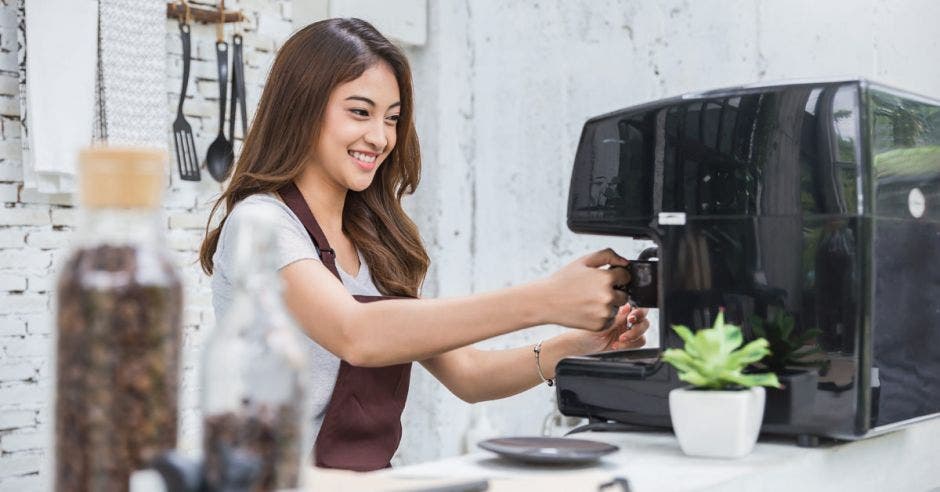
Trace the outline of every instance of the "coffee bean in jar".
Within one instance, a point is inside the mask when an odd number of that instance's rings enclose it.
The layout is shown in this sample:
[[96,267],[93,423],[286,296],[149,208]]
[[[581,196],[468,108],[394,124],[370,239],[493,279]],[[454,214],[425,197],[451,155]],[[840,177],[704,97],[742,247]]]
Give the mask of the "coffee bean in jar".
[[206,416],[204,422],[204,451],[205,479],[211,490],[240,490],[259,492],[280,489],[295,488],[299,482],[301,462],[296,458],[301,451],[302,439],[297,406],[293,404],[272,406],[261,405],[246,405],[243,411]]
[[160,197],[165,181],[165,153],[147,149],[93,148],[81,153],[81,219],[73,250],[60,271],[57,283],[54,488],[59,491],[127,491],[131,472],[145,467],[158,453],[176,446],[182,308],[182,290],[180,281],[163,246],[160,218]]

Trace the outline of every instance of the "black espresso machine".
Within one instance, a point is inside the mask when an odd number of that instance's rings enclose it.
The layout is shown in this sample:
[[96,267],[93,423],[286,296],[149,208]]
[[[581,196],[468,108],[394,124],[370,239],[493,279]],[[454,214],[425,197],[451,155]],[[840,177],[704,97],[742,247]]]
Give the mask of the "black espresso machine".
[[775,369],[786,388],[768,390],[762,432],[797,435],[801,444],[812,445],[821,436],[843,439],[859,439],[940,414],[940,102],[862,80],[845,80],[742,87],[692,94],[633,107],[590,119],[584,126],[575,159],[569,197],[568,224],[573,232],[650,239],[657,245],[643,254],[657,259],[656,296],[649,304],[660,311],[659,348],[621,351],[562,359],[557,366],[557,400],[561,413],[600,422],[669,427],[668,391],[685,384],[660,357],[661,349],[683,345],[670,326],[681,323],[695,330],[711,326],[720,308],[728,321],[741,326],[746,340],[764,334],[775,353],[761,364]]

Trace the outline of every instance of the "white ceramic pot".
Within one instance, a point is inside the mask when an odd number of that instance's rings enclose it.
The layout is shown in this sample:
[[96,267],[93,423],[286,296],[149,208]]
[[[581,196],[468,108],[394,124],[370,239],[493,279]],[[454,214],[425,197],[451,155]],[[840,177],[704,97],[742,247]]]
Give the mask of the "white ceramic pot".
[[720,391],[685,388],[674,389],[669,394],[669,405],[672,424],[682,450],[687,455],[720,458],[736,458],[744,456],[751,452],[757,440],[764,412],[765,392],[763,387],[755,387],[744,390]]

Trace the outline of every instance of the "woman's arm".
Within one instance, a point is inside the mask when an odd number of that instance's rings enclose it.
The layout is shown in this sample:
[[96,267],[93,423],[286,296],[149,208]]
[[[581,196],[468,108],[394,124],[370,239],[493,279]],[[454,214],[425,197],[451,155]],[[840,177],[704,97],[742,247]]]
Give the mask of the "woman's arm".
[[[511,396],[541,384],[532,345],[522,347],[503,350],[479,350],[472,347],[465,347],[422,361],[422,365],[447,387],[453,393],[466,402],[473,403]],[[541,347],[540,362],[542,373],[546,378],[555,378],[555,366],[562,358],[613,349],[639,348],[645,344],[644,334],[649,326],[645,309],[633,309],[628,305],[621,308],[611,328],[602,332],[567,332],[544,341]]]
[[625,268],[599,269],[604,265],[625,265],[627,261],[607,249],[576,260],[547,279],[501,290],[453,299],[400,299],[361,304],[353,298],[335,276],[316,260],[301,260],[280,270],[285,286],[285,301],[307,335],[328,350],[352,364],[360,366],[380,366],[425,359],[495,336],[538,324],[551,323],[593,331],[602,330],[611,323],[611,310],[626,303],[625,294],[613,288],[630,280]]

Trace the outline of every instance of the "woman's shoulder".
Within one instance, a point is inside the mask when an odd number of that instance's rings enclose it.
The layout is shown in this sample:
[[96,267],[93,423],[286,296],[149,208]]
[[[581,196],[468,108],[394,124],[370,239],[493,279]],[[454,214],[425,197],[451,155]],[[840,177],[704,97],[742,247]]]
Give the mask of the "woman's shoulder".
[[252,212],[260,212],[273,220],[276,228],[286,227],[300,231],[305,231],[301,221],[289,207],[275,195],[270,193],[257,193],[248,196],[236,203],[226,221],[226,224],[230,223],[234,224],[240,221],[240,217],[248,215]]
[[257,193],[248,196],[235,204],[225,220],[222,232],[222,243],[226,238],[228,231],[236,229],[235,225],[242,221],[242,217],[247,217],[254,212],[261,213],[272,221],[275,229],[280,236],[285,230],[305,235],[303,225],[287,205],[274,195],[267,193]]
[[216,254],[223,263],[228,249],[226,245],[234,239],[231,235],[232,231],[236,230],[243,217],[247,218],[254,212],[259,212],[271,219],[278,246],[276,253],[279,260],[279,268],[292,261],[305,258],[320,259],[303,225],[290,208],[275,195],[268,193],[257,193],[240,200],[232,209],[224,223]]
[[288,206],[273,194],[269,193],[257,193],[248,196],[236,203],[229,215],[229,219],[243,214],[248,210],[260,210],[268,213],[274,216],[292,218],[296,218]]

